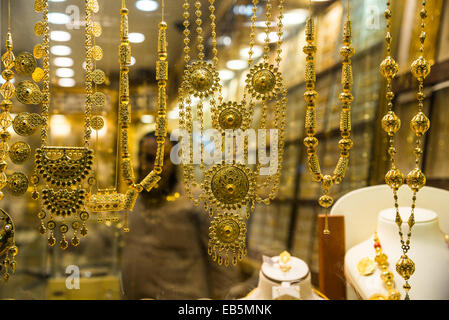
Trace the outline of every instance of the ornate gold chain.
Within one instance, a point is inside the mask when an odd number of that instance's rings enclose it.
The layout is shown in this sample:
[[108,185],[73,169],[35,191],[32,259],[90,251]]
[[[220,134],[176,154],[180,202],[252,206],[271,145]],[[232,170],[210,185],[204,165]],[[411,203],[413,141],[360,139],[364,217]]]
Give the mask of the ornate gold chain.
[[340,149],[340,157],[334,170],[333,175],[323,175],[321,171],[319,159],[316,150],[319,140],[315,137],[316,133],[316,100],[318,96],[316,89],[315,54],[317,49],[315,43],[315,28],[310,9],[310,17],[307,19],[305,31],[307,43],[303,50],[306,55],[306,68],[305,75],[306,91],[304,95],[306,103],[305,127],[307,136],[304,140],[304,145],[307,147],[308,167],[314,181],[321,183],[322,195],[318,201],[319,205],[325,209],[325,219],[324,234],[330,234],[328,223],[328,211],[334,201],[329,192],[334,183],[339,184],[344,178],[349,161],[349,151],[353,145],[351,138],[351,102],[353,101],[352,88],[353,81],[351,59],[355,52],[354,48],[351,46],[352,38],[352,23],[350,19],[349,0],[348,1],[348,13],[344,23],[343,44],[340,53],[343,58],[342,65],[342,87],[343,91],[339,97],[342,105],[340,115],[340,129],[341,139],[338,144]]
[[405,299],[409,300],[409,292],[411,287],[408,281],[415,270],[415,264],[407,255],[410,248],[410,241],[412,233],[412,229],[415,223],[414,213],[416,205],[417,193],[426,184],[426,178],[420,167],[421,160],[423,152],[421,146],[421,140],[430,127],[430,121],[423,112],[423,103],[425,96],[423,89],[424,80],[430,72],[431,66],[429,62],[423,56],[426,34],[424,30],[425,26],[425,20],[427,16],[426,5],[426,1],[422,0],[422,7],[420,11],[421,23],[421,33],[419,37],[420,45],[420,56],[411,64],[411,72],[418,82],[418,90],[417,94],[418,106],[418,112],[411,120],[410,125],[416,137],[416,145],[414,149],[415,161],[415,168],[408,173],[406,179],[407,184],[413,192],[410,217],[407,222],[409,228],[405,240],[402,230],[403,221],[400,214],[399,209],[397,190],[401,187],[404,182],[404,175],[395,164],[395,155],[397,151],[394,145],[394,136],[400,128],[401,122],[398,116],[394,113],[392,101],[394,97],[391,86],[391,82],[398,72],[398,65],[391,56],[391,18],[392,16],[390,0],[387,0],[387,8],[385,12],[385,16],[387,23],[387,30],[385,38],[387,50],[387,55],[380,65],[380,70],[387,82],[387,90],[386,94],[388,111],[382,120],[382,127],[389,137],[389,147],[388,152],[390,159],[391,167],[385,177],[386,184],[393,190],[394,205],[396,212],[396,223],[399,229],[400,242],[403,253],[396,265],[396,270],[401,277],[406,281],[403,287],[406,293]]

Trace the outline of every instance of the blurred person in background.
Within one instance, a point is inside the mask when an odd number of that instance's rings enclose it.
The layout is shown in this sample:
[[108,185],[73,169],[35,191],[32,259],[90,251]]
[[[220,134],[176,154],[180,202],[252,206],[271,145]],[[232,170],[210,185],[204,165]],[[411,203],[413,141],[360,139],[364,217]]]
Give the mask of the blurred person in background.
[[[129,219],[130,232],[124,235],[124,239],[122,259],[122,282],[125,299],[198,299],[202,298],[221,299],[229,298],[228,293],[231,287],[241,281],[238,268],[219,266],[210,259],[207,252],[209,220],[208,214],[200,209],[195,207],[190,200],[185,197],[181,196],[176,166],[170,161],[170,154],[173,144],[166,138],[164,167],[158,187],[148,192],[142,192]],[[153,168],[157,148],[156,137],[153,131],[140,138],[138,159],[139,163],[138,175],[142,180]]]

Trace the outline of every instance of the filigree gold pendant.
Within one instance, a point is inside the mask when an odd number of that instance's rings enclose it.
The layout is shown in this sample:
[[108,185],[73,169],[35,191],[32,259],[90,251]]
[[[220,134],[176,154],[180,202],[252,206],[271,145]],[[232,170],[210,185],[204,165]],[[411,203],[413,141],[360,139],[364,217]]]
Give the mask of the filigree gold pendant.
[[33,104],[35,105],[41,103],[43,98],[43,95],[38,86],[33,82],[28,80],[24,80],[19,83],[16,88],[16,97],[18,101],[24,104]]
[[246,80],[248,91],[254,98],[267,101],[274,98],[281,93],[282,85],[282,76],[276,67],[270,64],[266,63],[261,63],[251,68]]
[[2,209],[0,209],[0,273],[4,281],[7,282],[9,279],[11,274],[14,274],[16,269],[16,264],[15,257],[18,253],[18,249],[15,244],[15,229],[14,224],[10,216]]
[[31,150],[30,146],[26,143],[22,141],[19,141],[14,143],[11,147],[9,151],[9,156],[11,160],[14,164],[21,164],[30,158],[31,154]]
[[62,147],[44,146],[36,150],[36,165],[37,171],[41,177],[49,183],[58,187],[72,186],[80,183],[85,180],[87,176],[89,176],[92,170],[93,160],[93,150],[83,147]]
[[43,124],[43,120],[40,114],[34,113],[22,112],[17,115],[14,119],[12,124],[14,130],[18,135],[23,136],[27,136],[31,135]]
[[224,264],[225,266],[229,266],[231,262],[234,266],[246,256],[246,247],[245,243],[246,239],[246,225],[242,217],[237,214],[235,214],[228,212],[221,213],[216,216],[211,223],[209,235],[210,239],[209,241],[208,252],[212,257],[213,261],[215,261],[220,265]]
[[[206,172],[204,181],[202,186],[206,193],[210,203],[218,208],[231,210],[232,209],[238,209],[255,201],[255,191],[256,181],[252,170],[246,166],[241,164],[227,164],[223,163],[214,166]],[[211,207],[209,213],[213,213],[212,208]]]
[[23,76],[30,76],[35,71],[37,64],[33,54],[32,54],[28,52],[23,52],[18,54],[15,60],[15,69],[17,73]]
[[15,172],[9,176],[7,182],[7,186],[6,186],[8,193],[9,193],[14,196],[20,196],[24,194],[27,190],[29,185],[29,181],[26,175],[20,172]]
[[109,212],[122,211],[124,208],[125,198],[125,194],[119,193],[115,190],[111,189],[105,190],[99,190],[97,194],[92,194],[87,200],[86,204],[86,208],[93,212]]
[[249,127],[249,123],[250,119],[248,113],[242,105],[235,102],[229,101],[218,105],[217,111],[218,119],[217,118],[218,127],[222,132],[226,130],[236,130],[238,129],[245,130]]
[[196,97],[202,98],[206,98],[214,94],[218,90],[219,86],[219,77],[218,72],[214,69],[213,64],[202,61],[197,61],[189,65],[187,69],[187,79],[189,92]]

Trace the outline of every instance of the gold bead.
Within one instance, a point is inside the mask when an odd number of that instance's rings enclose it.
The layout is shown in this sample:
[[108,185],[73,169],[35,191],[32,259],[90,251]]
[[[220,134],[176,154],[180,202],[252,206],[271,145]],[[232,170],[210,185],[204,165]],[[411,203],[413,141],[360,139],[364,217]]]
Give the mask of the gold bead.
[[353,146],[353,141],[351,139],[345,138],[343,139],[341,139],[338,144],[340,149],[346,151],[350,150]]
[[333,205],[333,198],[328,195],[322,195],[318,200],[318,202],[321,207],[328,208]]
[[394,190],[398,189],[403,185],[404,181],[404,175],[399,169],[395,168],[390,170],[389,170],[385,176],[385,181],[388,186]]
[[396,264],[396,270],[401,277],[406,280],[408,280],[415,270],[415,265],[413,261],[406,255],[402,255],[401,257]]
[[399,67],[395,60],[390,56],[388,56],[381,62],[380,69],[381,73],[385,78],[389,79],[393,79],[397,74],[399,70]]
[[318,140],[314,137],[306,137],[304,140],[304,145],[308,148],[315,148],[318,144]]
[[430,63],[422,56],[421,56],[413,62],[411,66],[411,70],[413,75],[418,79],[424,79],[430,73],[431,67]]
[[390,135],[394,134],[400,129],[401,125],[401,121],[399,117],[392,111],[389,111],[382,119],[382,127],[385,132]]
[[430,127],[430,121],[426,115],[422,112],[421,111],[415,115],[411,121],[411,127],[417,136],[420,136],[427,132]]
[[419,168],[414,169],[408,173],[406,180],[407,181],[407,185],[415,192],[419,191],[426,183],[426,178],[424,174]]
[[322,186],[323,189],[327,190],[331,188],[333,184],[332,177],[329,175],[324,175],[321,182]]

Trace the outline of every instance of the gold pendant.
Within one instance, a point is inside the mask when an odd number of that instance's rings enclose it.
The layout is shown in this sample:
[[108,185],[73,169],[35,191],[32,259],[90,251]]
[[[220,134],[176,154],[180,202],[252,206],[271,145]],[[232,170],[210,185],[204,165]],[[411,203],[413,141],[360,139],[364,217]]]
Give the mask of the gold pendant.
[[210,231],[209,235],[210,239],[209,243],[208,252],[219,265],[229,266],[231,257],[232,265],[236,265],[238,261],[241,261],[246,254],[246,248],[245,244],[246,234],[246,225],[242,218],[239,215],[227,212],[218,214],[211,223]]
[[22,141],[19,141],[14,143],[11,147],[9,151],[9,156],[11,160],[14,164],[21,164],[30,158],[31,154],[31,150],[30,146],[26,143]]
[[202,185],[207,194],[210,203],[222,209],[238,209],[254,201],[256,184],[254,175],[252,170],[245,165],[237,164],[226,164],[222,163],[214,166],[206,172],[204,181]]
[[20,172],[14,172],[13,174],[8,177],[7,184],[7,192],[14,196],[20,196],[24,194],[27,190],[29,185],[29,181],[26,175]]
[[206,98],[214,94],[218,90],[219,86],[219,79],[218,72],[214,69],[213,64],[202,61],[197,61],[189,65],[187,69],[188,89],[190,93],[196,97],[202,98]]
[[360,260],[357,265],[357,270],[361,275],[366,276],[373,274],[374,271],[376,266],[375,262],[370,258],[369,257],[365,257]]
[[35,71],[37,64],[33,54],[32,54],[28,52],[23,52],[18,54],[15,60],[15,69],[17,73],[23,76],[29,76]]
[[218,128],[223,132],[226,130],[236,130],[238,129],[245,130],[248,128],[250,119],[249,118],[249,113],[245,111],[242,105],[237,103],[238,102],[233,102],[229,101],[219,105],[217,109],[218,119]]
[[281,93],[282,83],[282,76],[276,67],[270,64],[266,63],[261,63],[251,68],[246,80],[248,91],[254,98],[267,101],[274,98]]
[[72,186],[80,183],[91,174],[93,162],[93,151],[85,147],[64,147],[44,146],[36,150],[36,165],[37,171],[41,177],[49,183],[58,187]]
[[22,112],[22,113],[17,114],[12,123],[14,131],[21,136],[27,136],[31,135],[41,126],[43,122],[43,118],[39,114],[35,113]]
[[118,193],[115,189],[107,189],[105,190],[99,190],[98,193],[91,195],[87,200],[86,204],[86,208],[93,212],[109,212],[122,211],[124,208],[125,198],[125,194]]

